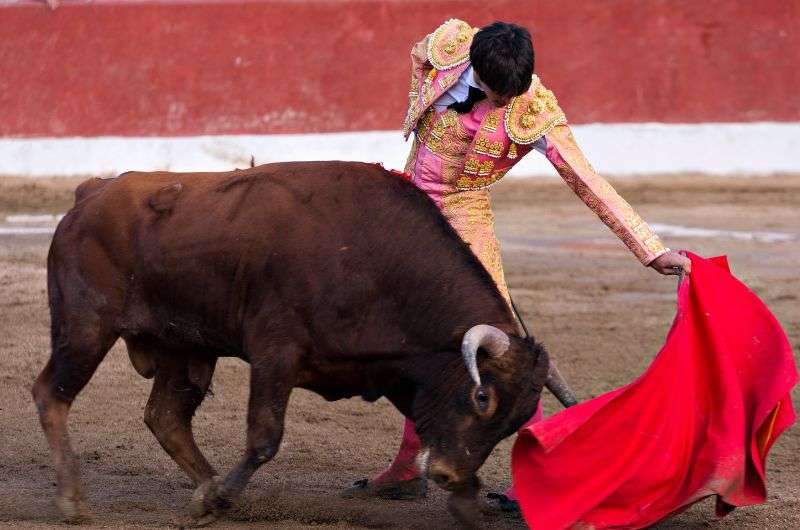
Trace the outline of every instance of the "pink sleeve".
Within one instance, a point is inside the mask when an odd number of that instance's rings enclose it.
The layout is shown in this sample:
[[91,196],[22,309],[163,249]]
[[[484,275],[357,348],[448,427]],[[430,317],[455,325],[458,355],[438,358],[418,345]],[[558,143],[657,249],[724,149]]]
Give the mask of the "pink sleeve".
[[430,36],[426,36],[425,38],[414,45],[411,50],[411,71],[410,90],[409,97],[412,103],[419,94],[421,80],[425,66],[428,60],[427,55],[427,49]]
[[649,226],[613,188],[606,180],[595,172],[578,147],[568,125],[557,125],[546,137],[547,143],[546,156],[567,184],[596,215],[613,231],[644,265],[648,265],[657,257],[669,250],[665,248],[660,239]]

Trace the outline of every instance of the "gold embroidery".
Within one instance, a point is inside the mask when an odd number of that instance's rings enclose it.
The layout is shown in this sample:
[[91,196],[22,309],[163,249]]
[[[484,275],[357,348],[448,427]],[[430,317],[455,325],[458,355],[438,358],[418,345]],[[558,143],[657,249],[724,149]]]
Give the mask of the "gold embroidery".
[[441,158],[448,163],[457,164],[459,171],[465,154],[471,140],[471,136],[464,128],[455,110],[448,110],[438,116],[432,107],[420,118],[417,130],[417,137],[424,146]]
[[469,50],[473,36],[477,32],[477,28],[473,28],[465,22],[457,19],[450,19],[436,29],[429,39],[427,52],[428,60],[435,68],[442,70],[455,67],[469,60]]
[[[416,98],[409,97],[410,104],[403,126],[404,139],[408,137],[415,128],[420,117],[441,92],[454,84],[458,76],[469,65],[465,64],[469,59],[469,49],[474,35],[478,30],[465,22],[455,19],[449,19],[424,40],[412,49],[412,71],[410,92],[419,91]],[[433,68],[424,73],[417,69],[420,65],[417,62],[425,60],[420,55],[424,46],[426,57]],[[449,72],[454,75],[441,77],[434,85],[434,80],[445,70],[457,70]],[[444,51],[446,46],[453,53],[449,54]]]
[[517,158],[518,154],[517,153],[517,149],[516,144],[512,142],[510,146],[508,151],[507,158],[512,160]]
[[450,41],[444,45],[444,51],[449,55],[455,54],[458,49],[459,45],[462,45],[468,41],[470,36],[463,27],[459,29],[459,32],[455,39]]
[[643,223],[639,225],[632,229],[633,233],[640,239],[644,241],[652,234],[652,231],[647,223]]
[[545,104],[539,100],[531,100],[527,106],[527,111],[520,115],[519,123],[522,127],[528,129],[533,128],[536,123],[536,116],[544,110]]
[[526,113],[520,116],[519,122],[522,128],[529,129],[534,127],[535,123],[535,118],[532,114]]
[[651,237],[644,241],[645,244],[650,251],[657,257],[662,254],[668,251],[668,250],[657,235],[653,234]]
[[474,180],[473,178],[468,177],[464,175],[463,175],[458,179],[457,183],[457,187],[460,189],[470,189]]
[[544,104],[539,100],[531,100],[528,104],[528,112],[534,115],[538,114],[544,110]]
[[[460,214],[460,220],[465,221],[470,225],[489,225],[493,223],[494,217],[488,202],[488,197],[483,198],[474,194],[454,192],[444,195],[442,200],[443,208],[446,212],[451,214],[455,211]],[[474,200],[480,198],[479,200]]]
[[459,74],[453,73],[443,76],[438,82],[442,89],[445,89],[452,85],[458,80]]
[[426,137],[432,124],[433,119],[436,114],[431,110],[424,113],[420,119],[418,123],[418,132],[421,137]]
[[464,169],[464,173],[472,175],[478,174],[480,166],[480,163],[478,159],[474,157],[469,157],[465,163]]
[[495,171],[493,175],[487,176],[472,176],[465,174],[460,175],[456,183],[457,189],[464,191],[485,189],[498,181],[508,172],[510,168]]
[[[625,219],[625,223],[632,228],[635,228],[645,222],[643,220],[636,212],[630,211],[627,215]],[[607,181],[601,188],[606,192],[611,192],[613,189]]]
[[504,120],[508,136],[516,143],[525,145],[533,143],[558,125],[566,122],[566,117],[559,107],[555,95],[543,86],[535,74],[530,89],[526,94],[513,98],[505,110]]
[[474,191],[472,187],[477,182],[485,183],[489,180],[485,178],[475,177],[470,177],[462,174],[458,181],[459,189],[463,191]]
[[431,131],[431,135],[435,138],[440,139],[444,136],[445,126],[444,120],[440,118],[433,124]]
[[452,127],[457,125],[458,121],[457,115],[453,110],[448,112],[444,112],[441,117],[443,123],[448,127]]
[[664,252],[665,248],[659,237],[654,233],[649,225],[634,211],[626,201],[625,204],[630,210],[624,221],[637,238],[643,242],[651,252],[658,254]]
[[410,76],[409,99],[409,107],[403,123],[403,133],[406,138],[410,134],[412,126],[412,122],[416,113],[419,100],[419,89],[418,82],[412,68],[412,75]]
[[427,105],[433,101],[435,97],[435,93],[434,89],[430,86],[428,86],[424,88],[423,97],[423,105]]
[[442,182],[449,186],[455,187],[455,183],[460,173],[460,166],[459,161],[453,161],[449,162],[445,162],[442,167]]
[[494,220],[491,210],[490,200],[487,191],[461,191],[447,194],[442,197],[442,212],[448,221],[472,251],[493,279],[504,298],[508,300],[507,287],[503,273],[501,253],[494,230],[493,224]]
[[482,127],[485,131],[492,132],[496,132],[497,128],[499,124],[500,116],[495,112],[491,112],[484,118]]
[[503,148],[503,141],[497,141],[493,142],[485,137],[478,137],[476,140],[474,149],[477,153],[490,156],[494,158],[500,158]]
[[478,172],[479,176],[486,176],[490,175],[492,170],[494,166],[494,162],[490,160],[486,160],[480,164]]

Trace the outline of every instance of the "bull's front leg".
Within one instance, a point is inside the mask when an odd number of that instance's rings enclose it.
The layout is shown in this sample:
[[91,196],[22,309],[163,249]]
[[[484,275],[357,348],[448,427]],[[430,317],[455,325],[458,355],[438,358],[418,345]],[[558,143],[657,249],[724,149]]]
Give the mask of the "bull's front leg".
[[193,518],[205,522],[212,517],[218,517],[231,508],[257,469],[272,459],[277,453],[284,430],[284,419],[290,393],[295,384],[296,376],[297,356],[284,352],[259,358],[251,356],[251,374],[247,424],[247,447],[241,459],[222,481],[214,480],[200,485],[196,490],[189,508]]
[[480,481],[477,476],[473,476],[457,488],[452,490],[448,502],[448,509],[451,514],[457,521],[462,528],[469,529],[478,529],[482,527],[482,518],[479,506],[478,496],[480,489]]

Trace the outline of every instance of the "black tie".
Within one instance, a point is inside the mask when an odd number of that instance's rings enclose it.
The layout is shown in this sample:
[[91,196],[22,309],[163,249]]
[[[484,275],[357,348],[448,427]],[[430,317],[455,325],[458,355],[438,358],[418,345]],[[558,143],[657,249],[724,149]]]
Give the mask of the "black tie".
[[452,103],[448,105],[448,109],[454,109],[457,113],[462,114],[470,112],[473,108],[474,104],[486,98],[486,93],[477,88],[470,86],[467,98],[465,101]]

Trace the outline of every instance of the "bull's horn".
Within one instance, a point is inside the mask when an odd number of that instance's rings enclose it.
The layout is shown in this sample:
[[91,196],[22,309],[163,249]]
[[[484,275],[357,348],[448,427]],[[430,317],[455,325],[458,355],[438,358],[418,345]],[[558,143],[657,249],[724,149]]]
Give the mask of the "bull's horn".
[[493,357],[498,357],[504,354],[510,345],[510,341],[506,333],[495,327],[484,324],[479,324],[469,329],[464,335],[462,342],[462,354],[465,364],[470,375],[477,386],[481,384],[480,377],[477,365],[477,355],[478,349],[482,347]]
[[578,402],[573,392],[560,373],[555,363],[551,359],[549,367],[548,376],[545,385],[548,389],[561,403],[566,408],[567,408],[577,404]]

